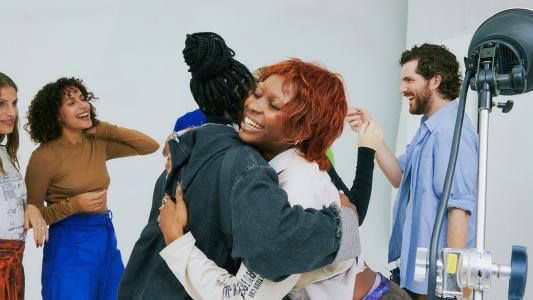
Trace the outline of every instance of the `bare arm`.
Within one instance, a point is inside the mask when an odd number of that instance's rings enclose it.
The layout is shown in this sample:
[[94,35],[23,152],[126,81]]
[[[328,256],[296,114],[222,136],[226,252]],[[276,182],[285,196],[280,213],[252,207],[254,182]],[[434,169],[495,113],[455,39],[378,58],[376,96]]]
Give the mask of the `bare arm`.
[[397,188],[399,187],[403,174],[400,168],[400,165],[398,160],[385,143],[384,141],[376,150],[376,159],[379,166],[387,178],[394,187]]
[[468,235],[468,222],[469,214],[464,210],[456,208],[448,208],[448,233],[447,237],[448,247],[457,249],[461,249],[466,247]]

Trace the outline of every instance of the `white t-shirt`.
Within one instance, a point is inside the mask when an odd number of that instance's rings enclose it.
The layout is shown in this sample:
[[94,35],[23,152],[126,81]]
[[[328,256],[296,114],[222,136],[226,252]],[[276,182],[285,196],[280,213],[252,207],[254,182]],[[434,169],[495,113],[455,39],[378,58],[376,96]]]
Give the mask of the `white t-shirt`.
[[0,157],[5,171],[7,175],[0,174],[0,239],[9,240],[25,240],[26,234],[23,229],[24,221],[24,211],[27,199],[27,194],[24,180],[18,170],[12,164],[5,146],[0,146]]

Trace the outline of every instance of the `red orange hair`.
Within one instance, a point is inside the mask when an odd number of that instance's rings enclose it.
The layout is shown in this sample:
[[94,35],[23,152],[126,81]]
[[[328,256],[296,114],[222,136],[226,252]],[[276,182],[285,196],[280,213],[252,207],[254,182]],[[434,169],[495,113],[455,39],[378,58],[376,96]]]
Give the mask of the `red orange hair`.
[[283,92],[288,94],[289,88],[294,89],[295,95],[282,109],[286,115],[284,120],[288,141],[297,143],[296,147],[308,161],[317,162],[321,170],[329,170],[330,163],[326,155],[326,149],[342,134],[344,118],[347,112],[347,105],[344,86],[340,75],[329,71],[318,64],[306,62],[293,58],[273,65],[262,68],[259,81],[265,81],[269,76],[276,75],[284,76]]

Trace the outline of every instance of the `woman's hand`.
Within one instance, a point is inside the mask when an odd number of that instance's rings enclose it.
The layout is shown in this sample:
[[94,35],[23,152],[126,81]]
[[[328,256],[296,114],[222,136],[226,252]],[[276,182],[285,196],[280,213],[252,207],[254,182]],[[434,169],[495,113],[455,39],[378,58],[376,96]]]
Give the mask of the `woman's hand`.
[[71,199],[78,202],[82,212],[92,212],[99,211],[106,206],[107,198],[107,190],[103,190],[98,192],[88,192],[74,196]]
[[372,116],[365,110],[361,108],[350,108],[347,113],[345,120],[350,126],[351,130],[355,132],[359,132],[361,127],[364,123],[366,123],[371,120],[372,120]]
[[48,230],[46,222],[43,217],[39,209],[35,205],[28,204],[25,211],[24,216],[24,230],[26,231],[33,227],[34,240],[37,248],[43,245],[45,241],[48,241]]
[[168,195],[166,195],[160,208],[160,215],[159,217],[160,227],[167,245],[184,235],[186,226],[188,221],[188,211],[183,198],[183,192],[180,184],[178,184],[175,197],[176,199],[176,203],[173,202]]
[[351,202],[347,196],[346,196],[342,190],[339,190],[340,202],[342,207],[349,208],[358,216],[358,214],[357,207],[353,204]]
[[96,121],[98,124],[93,123],[92,125],[93,126],[89,128],[84,130],[85,134],[92,135],[96,134],[97,132],[97,126],[99,125],[99,121],[98,120]]
[[359,128],[358,147],[366,147],[375,150],[383,143],[383,132],[379,125],[373,120],[369,120],[371,121],[366,122]]

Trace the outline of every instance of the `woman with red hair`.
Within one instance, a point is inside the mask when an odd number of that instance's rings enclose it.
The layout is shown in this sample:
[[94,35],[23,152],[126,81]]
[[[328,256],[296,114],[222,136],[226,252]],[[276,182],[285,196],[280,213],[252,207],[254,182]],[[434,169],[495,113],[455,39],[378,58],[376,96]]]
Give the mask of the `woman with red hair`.
[[[262,69],[257,88],[244,102],[243,119],[240,125],[239,135],[242,140],[257,149],[278,174],[280,186],[286,191],[291,205],[319,209],[330,204],[344,201],[328,175],[330,164],[325,151],[341,135],[347,110],[347,105],[343,82],[338,74],[333,73],[320,66],[295,59],[291,59]],[[356,273],[363,268],[363,260],[357,262],[353,259],[332,264],[311,272],[292,275],[280,282],[273,282],[247,269],[245,260],[235,277],[208,259],[194,244],[195,240],[191,233],[181,234],[175,240],[176,226],[181,227],[176,231],[183,232],[187,221],[187,214],[181,193],[177,192],[177,205],[170,201],[163,202],[160,218],[162,232],[168,245],[160,254],[193,299],[229,299],[233,297],[240,299],[280,299],[290,293],[290,298],[343,299],[353,299]],[[359,134],[360,158],[366,155],[368,161],[373,161],[375,149],[383,139],[381,130],[373,121],[365,124]],[[371,177],[373,164],[369,164],[370,172]],[[249,212],[257,215],[262,212]]]

